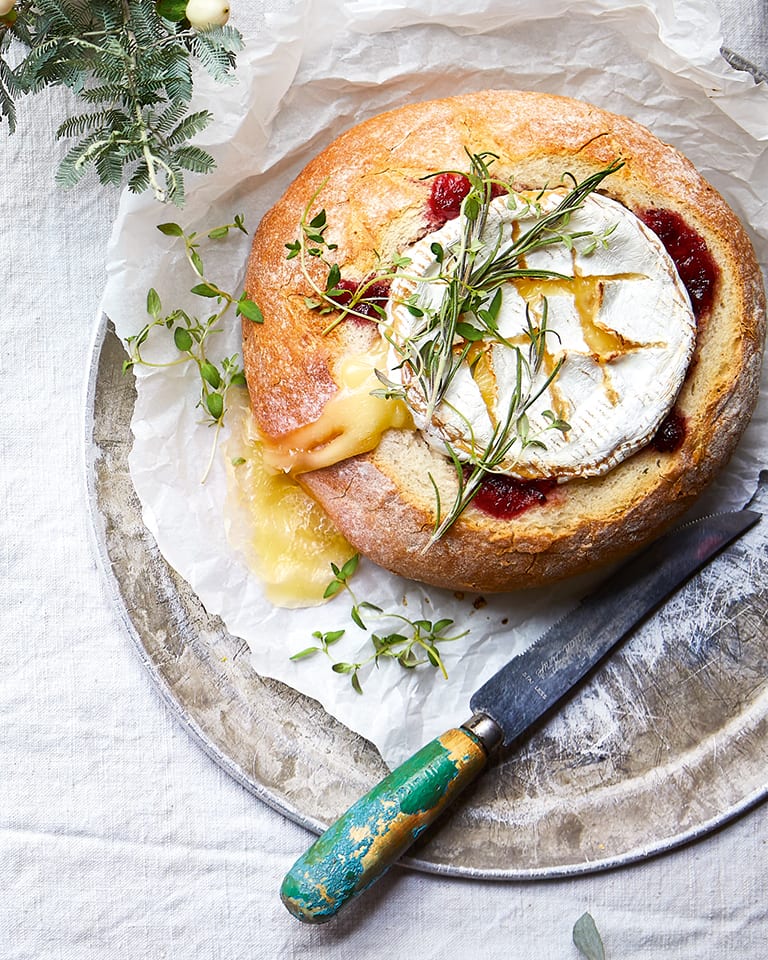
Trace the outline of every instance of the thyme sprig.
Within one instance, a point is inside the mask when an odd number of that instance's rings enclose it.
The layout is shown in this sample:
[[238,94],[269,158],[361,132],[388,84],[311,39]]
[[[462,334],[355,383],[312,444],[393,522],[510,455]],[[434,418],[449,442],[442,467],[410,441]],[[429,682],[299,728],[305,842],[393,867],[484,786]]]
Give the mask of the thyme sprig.
[[[330,649],[347,633],[344,629],[326,632],[316,631],[311,635],[317,642],[290,657],[294,662],[321,653],[331,659],[331,669],[336,673],[348,676],[353,689],[361,695],[363,691],[359,672],[370,663],[377,665],[384,659],[394,660],[408,670],[427,664],[439,670],[446,680],[448,676],[438,645],[455,641],[467,635],[468,630],[452,635],[446,633],[455,624],[452,619],[444,618],[433,621],[425,619],[412,620],[400,613],[388,611],[369,601],[359,600],[349,583],[358,566],[360,555],[355,555],[342,566],[331,564],[333,578],[325,589],[324,598],[329,599],[345,591],[352,601],[350,616],[359,629],[367,632],[374,651],[362,660],[353,662],[336,659]],[[396,623],[398,628],[389,633],[371,631],[366,622],[370,620]]]
[[[197,404],[205,413],[206,420],[215,430],[211,453],[202,478],[204,483],[210,471],[227,408],[227,396],[230,389],[247,385],[237,354],[214,362],[208,355],[208,338],[221,331],[223,318],[234,307],[236,316],[242,316],[254,323],[264,322],[261,311],[245,292],[235,297],[206,277],[200,246],[204,238],[215,241],[226,238],[232,229],[247,233],[242,215],[236,215],[231,222],[209,230],[203,235],[195,231],[186,232],[179,224],[172,222],[160,224],[157,229],[163,234],[184,241],[186,260],[199,281],[189,292],[216,305],[215,311],[201,318],[178,307],[165,314],[158,292],[153,287],[148,291],[146,307],[150,320],[136,335],[124,339],[130,356],[123,362],[123,373],[138,365],[149,368],[164,368],[191,363],[196,365],[200,380],[200,395]],[[170,332],[179,356],[171,361],[155,362],[146,358],[142,350],[155,329],[164,329]]]
[[[240,32],[228,25],[196,30],[166,3],[145,0],[18,0],[12,16],[0,21],[0,119],[5,118],[12,133],[16,126],[15,101],[24,94],[35,93],[47,86],[66,86],[89,108],[62,121],[56,137],[77,140],[61,162],[56,179],[61,186],[74,186],[92,167],[103,184],[119,185],[127,171],[129,188],[136,193],[150,188],[157,200],[183,204],[186,172],[207,173],[216,165],[211,154],[189,142],[213,120],[211,112],[189,110],[193,87],[192,64],[196,60],[217,82],[232,83],[237,54],[244,46]],[[23,54],[14,67],[6,56],[13,45]]]
[[[360,304],[365,301],[376,317],[385,320],[385,310],[375,303],[367,300],[368,294],[375,285],[392,279],[398,269],[403,270],[411,263],[410,259],[403,256],[395,256],[391,263],[376,270],[358,284],[353,292],[341,287],[341,271],[339,265],[327,257],[337,249],[337,244],[328,241],[325,235],[328,223],[325,207],[314,213],[318,198],[328,181],[324,180],[308,201],[299,223],[299,234],[296,239],[285,244],[288,260],[298,258],[301,271],[314,295],[305,297],[305,306],[321,315],[334,314],[334,318],[323,330],[323,334],[328,334],[345,319],[350,316],[369,321],[372,315],[360,309]],[[322,262],[328,271],[322,287],[317,281],[310,266],[312,260]]]

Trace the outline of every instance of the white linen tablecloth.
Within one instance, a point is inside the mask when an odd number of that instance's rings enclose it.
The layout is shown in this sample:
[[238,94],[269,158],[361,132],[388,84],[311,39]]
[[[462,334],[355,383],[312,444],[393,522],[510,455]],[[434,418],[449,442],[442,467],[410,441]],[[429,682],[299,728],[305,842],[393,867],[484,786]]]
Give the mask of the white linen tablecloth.
[[[277,893],[283,874],[311,839],[309,834],[251,796],[213,763],[173,718],[143,669],[106,589],[93,552],[83,474],[84,392],[97,306],[104,282],[104,253],[119,197],[90,181],[67,193],[54,186],[54,171],[66,147],[54,140],[55,129],[72,103],[67,94],[55,90],[21,102],[17,135],[0,132],[4,160],[0,182],[0,266],[3,275],[0,443],[2,453],[0,573],[0,960],[281,960],[285,958],[441,958],[559,960],[578,957],[570,938],[574,921],[587,909],[595,917],[610,959],[765,960],[768,940],[768,822],[764,803],[713,835],[669,854],[612,872],[547,882],[497,883],[447,879],[396,869],[332,924],[305,928],[285,913]],[[765,0],[722,0],[725,48],[768,72],[768,13]],[[270,5],[234,0],[233,21],[246,33],[262,29]]]

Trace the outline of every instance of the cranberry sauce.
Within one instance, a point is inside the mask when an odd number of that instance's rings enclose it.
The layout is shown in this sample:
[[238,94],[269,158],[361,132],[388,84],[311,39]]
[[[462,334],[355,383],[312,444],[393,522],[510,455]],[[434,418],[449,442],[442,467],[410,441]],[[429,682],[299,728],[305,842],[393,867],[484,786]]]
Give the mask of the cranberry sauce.
[[[431,225],[435,229],[441,226],[446,222],[459,216],[462,202],[469,192],[470,188],[470,183],[467,177],[461,173],[447,172],[433,177],[428,204]],[[495,198],[506,192],[501,184],[493,183],[491,187],[491,197]]]
[[[387,279],[374,282],[367,286],[363,297],[354,307],[355,313],[349,315],[349,319],[365,323],[361,314],[374,321],[381,319],[380,310],[384,310],[389,296],[390,283]],[[360,286],[361,282],[342,279],[337,282],[336,287],[337,292],[332,298],[339,306],[344,307],[348,305]]]
[[482,511],[499,519],[510,519],[520,514],[531,507],[545,503],[547,499],[547,495],[555,486],[555,480],[523,481],[499,474],[487,474],[472,502]]
[[719,272],[703,238],[685,223],[682,217],[674,211],[653,208],[638,212],[638,216],[661,240],[676,266],[681,279],[689,294],[694,314],[697,320],[707,313],[711,307]]
[[686,432],[686,421],[683,416],[673,409],[661,423],[650,445],[659,452],[667,453],[676,451],[682,446]]
[[433,178],[428,205],[430,213],[435,221],[445,222],[459,216],[461,203],[470,190],[470,182],[464,175],[457,173],[443,173]]

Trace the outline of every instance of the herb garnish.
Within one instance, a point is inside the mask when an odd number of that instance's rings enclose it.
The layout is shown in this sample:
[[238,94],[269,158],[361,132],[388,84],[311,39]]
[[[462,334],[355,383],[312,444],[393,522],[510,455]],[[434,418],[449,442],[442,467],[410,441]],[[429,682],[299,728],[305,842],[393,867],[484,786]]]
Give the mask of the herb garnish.
[[[341,273],[339,265],[326,257],[337,249],[337,244],[329,242],[324,236],[328,225],[326,209],[322,208],[316,213],[312,213],[318,197],[326,184],[326,179],[311,197],[304,210],[299,225],[299,235],[297,239],[284,245],[288,251],[286,259],[298,258],[301,270],[315,297],[307,296],[304,300],[306,307],[322,315],[334,313],[334,318],[322,332],[328,334],[345,319],[350,316],[369,321],[372,315],[358,308],[365,301],[373,314],[383,321],[386,316],[384,309],[373,300],[366,299],[372,288],[393,278],[397,269],[404,269],[411,263],[408,257],[394,257],[391,263],[363,279],[352,292],[340,287]],[[310,268],[310,258],[322,262],[328,270],[324,285],[320,286],[313,277]]]
[[[216,303],[218,310],[201,319],[178,307],[165,315],[156,289],[149,289],[147,297],[147,312],[151,319],[137,335],[127,337],[125,341],[130,356],[123,364],[123,373],[135,366],[163,368],[191,362],[197,366],[202,389],[197,405],[204,410],[208,421],[215,429],[214,445],[203,478],[204,482],[211,468],[220,430],[224,422],[227,395],[230,387],[244,387],[246,382],[237,354],[222,359],[217,366],[207,355],[207,338],[221,330],[221,322],[231,307],[235,307],[236,316],[242,316],[254,323],[264,322],[260,309],[244,292],[237,298],[206,278],[200,249],[201,235],[194,231],[187,233],[178,223],[170,222],[157,226],[164,235],[184,240],[186,260],[199,280],[189,291],[194,295]],[[170,332],[180,356],[170,362],[152,362],[144,357],[141,350],[155,328],[164,328]],[[247,234],[242,215],[236,215],[232,222],[209,230],[205,235],[210,240],[216,241],[225,238],[233,228]]]
[[445,618],[434,621],[423,619],[412,620],[399,613],[389,612],[370,602],[358,600],[349,583],[359,564],[359,555],[355,555],[341,567],[331,563],[333,576],[324,593],[326,600],[346,590],[352,601],[350,617],[361,630],[370,631],[362,615],[368,619],[396,621],[402,627],[390,633],[370,632],[370,639],[374,653],[359,662],[336,661],[329,649],[345,635],[345,629],[326,632],[316,631],[311,635],[319,642],[296,653],[289,659],[297,661],[321,652],[331,660],[333,672],[350,676],[351,687],[361,695],[360,669],[373,662],[377,665],[381,659],[394,659],[405,669],[413,669],[426,663],[437,669],[447,680],[447,672],[438,648],[438,644],[455,641],[467,635],[468,630],[450,636],[445,633],[455,624],[453,620]]
[[[307,307],[324,313],[337,312],[326,333],[349,315],[371,316],[355,310],[373,284],[396,276],[413,283],[415,291],[402,305],[415,320],[410,333],[400,340],[384,326],[382,331],[399,355],[403,384],[394,383],[378,371],[383,388],[374,392],[385,398],[401,398],[428,424],[433,423],[437,409],[445,403],[462,419],[462,415],[446,398],[459,370],[487,344],[499,343],[515,353],[515,378],[506,414],[495,424],[489,441],[483,448],[475,444],[471,425],[467,423],[471,444],[461,457],[454,444],[443,438],[446,455],[454,466],[458,485],[454,502],[444,511],[436,481],[429,475],[436,497],[435,521],[429,545],[444,535],[468,507],[488,473],[501,471],[525,449],[534,446],[546,448],[541,435],[548,430],[569,431],[569,424],[550,410],[541,412],[547,426],[533,433],[527,413],[558,376],[563,360],[556,360],[543,382],[538,382],[547,350],[547,337],[555,335],[547,328],[547,300],[542,295],[538,318],[527,307],[523,345],[511,342],[501,335],[498,324],[503,285],[521,278],[569,280],[573,278],[550,270],[527,268],[526,257],[533,252],[557,245],[589,255],[599,245],[606,246],[614,226],[599,234],[586,230],[568,230],[570,219],[605,179],[624,165],[618,160],[580,182],[568,172],[562,180],[570,185],[554,208],[545,213],[540,202],[547,188],[530,198],[492,176],[491,166],[499,157],[489,152],[469,155],[469,171],[440,171],[465,176],[470,187],[461,204],[461,231],[458,240],[446,246],[431,244],[438,272],[430,276],[408,276],[409,257],[398,257],[383,273],[378,272],[361,283],[350,300],[339,310],[341,268],[326,256],[337,248],[326,240],[327,216],[325,209],[312,213],[324,183],[310,199],[301,219],[299,239],[287,245],[289,258],[300,256],[302,271],[317,297],[305,299]],[[531,227],[505,240],[500,225],[497,238],[486,237],[490,201],[506,192],[506,205],[523,218],[531,209],[537,218]],[[329,269],[324,289],[312,278],[308,258],[320,259]],[[386,312],[378,305],[375,312],[386,321]]]

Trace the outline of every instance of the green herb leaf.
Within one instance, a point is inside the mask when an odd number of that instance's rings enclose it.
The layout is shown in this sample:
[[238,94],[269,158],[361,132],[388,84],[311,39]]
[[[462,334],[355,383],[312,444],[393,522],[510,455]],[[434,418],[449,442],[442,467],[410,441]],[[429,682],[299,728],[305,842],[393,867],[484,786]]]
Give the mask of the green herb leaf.
[[326,293],[333,291],[337,293],[342,291],[336,291],[337,286],[341,278],[340,269],[337,264],[333,264],[329,271],[326,283]]
[[315,231],[315,236],[319,236],[322,241],[322,236],[316,232],[325,227],[327,221],[327,217],[325,209],[321,209],[317,215],[309,221],[309,227]]
[[189,252],[190,261],[197,274],[201,277],[203,276],[204,268],[202,259],[197,250],[191,249]]
[[202,377],[214,390],[218,390],[221,384],[221,377],[219,372],[215,365],[205,360],[200,366],[200,373]]
[[458,335],[468,342],[477,342],[482,340],[486,337],[484,331],[480,330],[465,322],[461,322],[456,324],[455,330]]
[[360,558],[359,554],[355,554],[348,560],[344,564],[338,574],[339,577],[345,581],[354,575],[358,567]]
[[150,288],[147,297],[147,313],[154,319],[158,319],[161,313],[162,308],[160,299],[158,293],[154,288]]
[[367,629],[366,625],[359,611],[359,607],[356,605],[351,609],[350,616],[353,621],[360,629],[365,630]]
[[320,651],[320,647],[313,646],[304,649],[293,655],[289,658],[292,661],[297,661],[311,656]]
[[207,298],[216,298],[220,296],[220,291],[209,283],[203,282],[192,287],[190,292],[195,295]]
[[179,237],[183,236],[183,229],[178,223],[172,222],[160,224],[156,228],[165,235]]
[[182,352],[187,352],[193,347],[193,338],[187,329],[180,327],[176,327],[174,331],[174,341],[177,348]]
[[224,411],[224,399],[220,393],[211,393],[206,397],[205,402],[207,409],[214,421],[218,421],[222,418]]
[[243,294],[237,303],[236,314],[244,317],[254,323],[260,324],[264,322],[264,318],[261,310],[256,303],[249,298],[246,294]]
[[330,599],[342,590],[344,585],[340,580],[332,580],[327,586],[323,594],[323,599]]
[[573,929],[573,942],[582,955],[587,960],[605,960],[605,953],[603,943],[591,913],[585,912],[576,922]]

